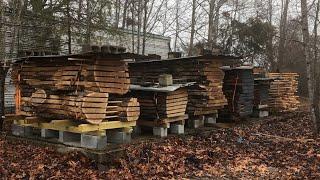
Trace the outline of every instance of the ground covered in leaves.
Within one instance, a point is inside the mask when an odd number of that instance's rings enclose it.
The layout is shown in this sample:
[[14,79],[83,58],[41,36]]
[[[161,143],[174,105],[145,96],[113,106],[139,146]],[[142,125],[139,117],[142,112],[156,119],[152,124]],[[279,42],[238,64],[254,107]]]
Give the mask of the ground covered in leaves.
[[253,179],[272,179],[276,178],[285,179],[320,179],[320,139],[312,134],[312,124],[307,113],[303,112],[294,113],[287,113],[254,122],[250,122],[228,129],[216,129],[208,134],[198,134],[181,137],[171,137],[161,141],[127,145],[125,156],[112,165],[108,164],[106,169],[88,159],[79,153],[60,154],[51,147],[42,147],[34,145],[30,145],[23,141],[8,141],[4,136],[0,136],[0,179],[67,179],[71,178],[78,179],[93,179],[97,178],[112,179],[137,179],[186,178],[211,178],[228,179],[232,178]]

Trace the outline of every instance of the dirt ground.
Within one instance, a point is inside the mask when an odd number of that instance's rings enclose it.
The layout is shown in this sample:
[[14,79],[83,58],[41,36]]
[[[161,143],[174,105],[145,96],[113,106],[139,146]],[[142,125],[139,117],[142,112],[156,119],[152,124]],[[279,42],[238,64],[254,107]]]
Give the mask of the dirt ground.
[[75,152],[67,154],[61,154],[51,147],[42,147],[29,144],[22,140],[8,141],[5,135],[0,135],[0,179],[108,179],[164,179],[173,178],[177,179],[186,178],[231,179],[235,178],[246,179],[320,179],[320,138],[312,134],[312,123],[307,112],[302,111],[290,113],[279,113],[268,118],[247,122],[228,129],[215,129],[211,133],[204,135],[200,133],[192,135],[177,137],[170,137],[160,142],[146,142],[125,146],[125,157],[118,160],[112,164],[99,165],[85,157],[81,153]]

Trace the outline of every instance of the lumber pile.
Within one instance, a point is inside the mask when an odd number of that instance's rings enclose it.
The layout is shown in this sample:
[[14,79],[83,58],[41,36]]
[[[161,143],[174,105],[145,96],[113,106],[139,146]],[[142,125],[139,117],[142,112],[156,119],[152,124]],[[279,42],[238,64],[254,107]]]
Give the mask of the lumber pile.
[[[103,51],[105,53],[89,53],[73,55],[59,56],[30,57],[23,61],[18,61],[14,66],[13,78],[17,89],[17,98],[19,102],[21,115],[36,117],[40,117],[43,119],[67,119],[94,124],[98,124],[104,121],[135,121],[139,118],[140,112],[139,103],[136,98],[130,97],[128,95],[130,84],[130,79],[128,71],[128,63],[124,59],[120,53],[124,50],[120,48],[105,46],[101,48],[97,47],[91,47],[91,50],[98,51]],[[107,54],[114,51],[118,52],[115,54]]]
[[224,95],[222,89],[224,74],[224,72],[218,67],[222,66],[218,63],[208,63],[204,68],[198,70],[205,75],[202,77],[205,78],[203,82],[197,86],[193,86],[189,88],[188,93],[189,93],[188,114],[195,116],[197,115],[214,114],[218,109],[222,109],[227,104],[227,100]]
[[186,114],[186,109],[188,101],[188,94],[186,89],[184,88],[180,88],[180,89],[170,92],[155,92],[139,91],[135,91],[134,93],[136,97],[137,97],[140,104],[140,118],[143,120],[159,120],[167,118],[172,118],[182,116]]
[[20,69],[20,79],[21,77],[20,86],[23,88],[27,88],[30,86],[35,88],[39,88],[51,90],[68,90],[66,91],[74,90],[88,90],[108,93],[123,94],[127,93],[129,89],[130,81],[126,62],[118,60],[90,60],[84,61],[80,60],[68,61],[65,57],[60,59],[57,59],[53,62],[44,59],[42,62],[34,61],[27,63],[21,64]]
[[267,78],[255,78],[254,83],[254,107],[258,109],[259,109],[259,106],[267,107],[268,105],[269,98],[269,94],[270,84],[271,80]]
[[129,63],[129,73],[132,84],[147,86],[160,83],[158,82],[159,76],[163,74],[171,74],[173,78],[173,84],[180,84],[194,82],[197,83],[188,89],[188,99],[189,101],[187,109],[187,113],[190,115],[200,115],[211,114],[222,108],[228,103],[223,93],[222,88],[224,73],[220,68],[222,65],[222,61],[218,59],[195,59],[191,58],[182,58],[157,61],[149,61],[133,63]]
[[270,83],[274,80],[271,78],[266,77],[266,72],[263,68],[259,67],[255,67],[253,70],[254,76],[254,110],[257,111],[267,110],[268,107],[269,97]]
[[223,68],[225,72],[224,82],[223,87],[223,91],[225,95],[228,100],[228,105],[224,109],[219,112],[219,117],[224,118],[224,117],[228,119],[231,117],[244,117],[252,114],[253,110],[254,88],[254,81],[253,72],[251,67],[238,67],[236,68]]
[[111,119],[118,118],[122,121],[136,121],[139,119],[140,113],[140,105],[137,99],[138,98],[126,97],[110,97],[108,103],[106,110],[107,108],[107,119]]
[[269,101],[269,106],[274,109],[276,110],[293,111],[297,109],[299,105],[299,101],[298,98],[300,98],[296,95],[298,86],[298,79],[299,75],[296,73],[268,73],[268,77],[273,78],[274,80],[271,84],[269,95],[270,96]]
[[92,124],[98,124],[102,122],[106,117],[106,110],[108,102],[108,93],[86,92],[87,93],[79,92],[81,93],[59,94],[50,94],[42,89],[38,89],[29,97],[22,97],[22,104],[26,105],[27,109],[24,109],[24,111],[28,112],[32,115],[45,118],[52,119],[64,119],[66,118],[84,121],[88,122]]

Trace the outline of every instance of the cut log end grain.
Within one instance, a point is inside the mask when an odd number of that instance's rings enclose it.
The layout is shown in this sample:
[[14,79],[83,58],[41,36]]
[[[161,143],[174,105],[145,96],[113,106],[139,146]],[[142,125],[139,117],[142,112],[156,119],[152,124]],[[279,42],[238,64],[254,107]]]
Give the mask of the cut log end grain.
[[106,110],[108,103],[108,97],[109,97],[108,93],[90,92],[84,92],[72,93],[67,95],[61,94],[48,94],[44,89],[40,89],[35,92],[32,95],[29,99],[29,103],[36,113],[36,115],[41,117],[43,114],[41,113],[45,113],[47,118],[48,114],[53,118],[64,116],[71,119],[85,121],[94,124],[99,124],[105,119],[106,115]]
[[140,105],[137,99],[138,98],[126,97],[112,97],[109,102],[109,104],[107,107],[107,114],[113,114],[117,117],[120,118],[121,121],[137,121],[140,115]]
[[47,98],[47,94],[46,94],[45,90],[41,89],[37,89],[39,90],[36,90],[36,92],[32,93],[30,101],[33,106],[37,106],[45,102],[46,98]]

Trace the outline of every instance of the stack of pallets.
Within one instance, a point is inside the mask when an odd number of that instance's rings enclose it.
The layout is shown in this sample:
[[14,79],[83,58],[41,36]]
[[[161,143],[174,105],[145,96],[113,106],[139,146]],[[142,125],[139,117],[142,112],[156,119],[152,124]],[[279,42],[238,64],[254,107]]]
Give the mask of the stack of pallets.
[[223,88],[223,92],[228,100],[228,105],[219,113],[219,117],[222,119],[239,118],[248,116],[252,114],[253,110],[254,88],[254,79],[253,74],[252,67],[243,66],[243,67],[232,68],[228,67],[222,69],[226,72],[225,73]]
[[293,111],[297,109],[298,109],[299,103],[298,96],[296,95],[298,86],[298,79],[299,75],[296,73],[268,73],[268,77],[273,78],[274,80],[271,84],[269,95],[270,95],[269,102],[269,106],[274,109],[276,110]]

